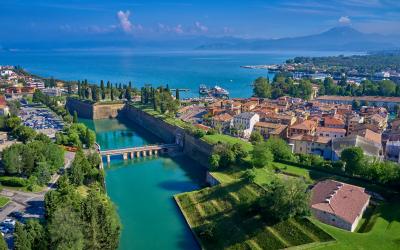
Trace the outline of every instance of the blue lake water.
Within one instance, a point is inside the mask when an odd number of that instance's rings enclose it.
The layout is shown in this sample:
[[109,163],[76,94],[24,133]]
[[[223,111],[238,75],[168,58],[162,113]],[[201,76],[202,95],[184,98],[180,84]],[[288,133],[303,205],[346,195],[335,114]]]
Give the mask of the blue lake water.
[[229,91],[232,97],[249,97],[252,92],[251,84],[258,76],[273,77],[265,70],[256,70],[239,68],[243,65],[282,63],[287,59],[296,56],[303,56],[338,55],[340,52],[286,52],[282,51],[274,52],[242,52],[238,53],[226,52],[209,52],[201,51],[149,52],[127,51],[120,50],[116,51],[59,51],[33,52],[26,51],[0,52],[0,65],[19,65],[33,73],[44,76],[67,80],[78,80],[87,79],[91,82],[99,83],[100,80],[110,81],[114,83],[126,83],[131,80],[135,86],[140,87],[147,83],[157,86],[161,84],[167,84],[172,88],[188,88],[192,91],[185,96],[197,96],[199,84],[205,84],[209,86],[219,85]]

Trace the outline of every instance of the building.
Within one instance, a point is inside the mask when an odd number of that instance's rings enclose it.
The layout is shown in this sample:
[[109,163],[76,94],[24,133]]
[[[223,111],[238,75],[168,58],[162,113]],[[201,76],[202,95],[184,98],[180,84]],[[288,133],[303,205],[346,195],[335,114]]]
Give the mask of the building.
[[234,117],[227,113],[222,113],[211,118],[211,126],[214,128],[219,128],[222,130],[224,130],[231,127],[233,118]]
[[342,128],[321,127],[320,127],[318,127],[316,133],[318,136],[322,137],[337,138],[341,138],[345,137],[346,133],[346,130]]
[[386,143],[385,150],[385,159],[396,162],[400,163],[400,141],[389,141]]
[[311,203],[310,205],[312,213],[317,219],[324,223],[346,230],[353,232],[356,228],[368,205],[370,200],[370,195],[366,194],[364,188],[332,180],[326,180],[318,183],[311,189]]
[[382,156],[382,144],[378,144],[375,142],[363,137],[363,136],[356,135],[353,135],[342,138],[338,138],[332,139],[332,160],[335,161],[340,159],[341,153],[344,149],[352,147],[359,147],[363,149],[364,155],[370,156],[372,157],[381,158]]
[[5,116],[9,114],[9,108],[8,108],[6,100],[4,95],[1,95],[0,98],[0,115],[4,115]]
[[299,135],[315,135],[317,127],[317,123],[315,121],[311,120],[306,120],[298,124],[291,126],[289,130],[289,134],[290,136]]
[[283,138],[283,139],[287,138],[287,127],[289,126],[285,125],[272,123],[262,122],[257,122],[254,127],[254,130],[260,132],[261,135],[266,139],[270,138],[272,135],[272,137],[276,137]]
[[31,81],[27,83],[27,87],[28,86],[32,88],[40,89],[44,89],[45,87],[45,85],[43,81],[35,80],[33,81]]
[[324,126],[330,128],[339,128],[344,129],[345,127],[345,122],[341,119],[334,117],[325,117],[324,120]]
[[249,112],[253,110],[257,107],[258,103],[258,101],[247,101],[249,102],[244,102],[246,103],[242,104],[241,109],[242,107],[242,112]]
[[330,159],[332,154],[331,149],[331,138],[327,137],[323,137],[315,136],[300,134],[301,135],[296,135],[289,138],[289,143],[292,147],[294,153],[303,154],[313,154],[318,155],[324,158],[325,159]]
[[259,115],[253,112],[245,112],[234,116],[233,121],[233,127],[242,133],[243,138],[249,138],[253,130],[254,126],[258,121],[259,123]]
[[293,114],[280,114],[270,113],[263,116],[263,121],[273,123],[282,124],[290,126],[296,123],[297,119],[295,115]]
[[373,96],[333,96],[323,95],[325,96],[320,96],[315,100],[317,100],[322,103],[333,104],[341,104],[352,105],[353,101],[358,101],[361,103],[368,103],[369,106],[386,107],[391,111],[395,111],[395,106],[400,104],[400,97],[395,97]]
[[45,95],[56,97],[54,96],[61,96],[62,91],[60,90],[62,89],[56,88],[45,88],[41,90]]

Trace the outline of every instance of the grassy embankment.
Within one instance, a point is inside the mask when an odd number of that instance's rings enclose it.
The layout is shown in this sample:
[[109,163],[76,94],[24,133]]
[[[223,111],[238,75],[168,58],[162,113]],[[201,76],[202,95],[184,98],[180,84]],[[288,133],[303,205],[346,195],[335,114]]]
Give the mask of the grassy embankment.
[[[224,210],[221,214],[238,228],[237,236],[231,232],[226,232],[225,220],[220,221],[213,215],[222,208],[227,210],[231,201],[239,202],[236,198],[241,197],[247,201],[252,197],[241,190],[250,188],[242,186],[239,190],[231,191],[244,172],[240,167],[233,167],[222,171],[215,172],[211,174],[223,184],[215,187],[179,195],[178,199],[187,220],[195,232],[199,232],[203,226],[212,221],[216,223],[216,235],[220,238],[216,244],[206,239],[199,238],[206,248],[211,248],[205,244],[215,244],[221,247],[242,248],[251,248],[255,249],[259,247],[271,249],[292,246],[287,244],[281,245],[271,238],[271,235],[260,232],[260,228],[266,228],[267,232],[275,232],[272,236],[284,243],[293,241],[290,237],[296,238],[297,233],[276,230],[274,225],[270,225],[265,221],[258,221],[259,224],[254,223],[253,228],[248,230],[246,226],[247,218],[240,218],[237,213],[230,214]],[[324,249],[400,249],[400,203],[387,202],[379,205],[374,209],[361,221],[357,232],[351,233],[322,223],[313,218],[309,218],[313,223],[298,220],[296,226],[291,228],[297,229],[303,227],[306,222],[306,229],[302,231],[307,234],[302,236],[297,245],[306,244],[295,248],[304,249],[312,248]],[[338,175],[323,171],[274,162],[273,167],[280,170],[278,176],[286,178],[303,178],[306,182],[311,184],[323,179],[329,178],[365,187],[369,190],[386,193],[388,189],[366,181]],[[239,139],[224,135],[206,135],[203,140],[212,144],[220,142],[237,143],[242,143],[249,152],[253,146]],[[260,184],[269,182],[272,178],[270,170],[262,168],[253,170],[256,176],[255,183]],[[314,243],[308,244],[313,231],[318,236],[320,228],[331,235],[337,241],[331,241],[327,238],[320,236],[318,241],[314,236]],[[293,220],[288,220],[277,227],[281,229],[293,224]],[[241,237],[243,243],[233,239],[232,234],[236,237]],[[262,244],[268,240],[268,247]],[[199,224],[203,220],[207,222]],[[238,203],[233,205],[237,207]]]

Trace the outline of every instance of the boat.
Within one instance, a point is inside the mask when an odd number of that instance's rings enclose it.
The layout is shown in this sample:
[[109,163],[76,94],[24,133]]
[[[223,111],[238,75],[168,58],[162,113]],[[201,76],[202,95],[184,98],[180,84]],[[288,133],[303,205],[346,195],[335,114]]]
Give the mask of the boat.
[[226,90],[216,85],[215,87],[211,89],[211,95],[215,97],[225,97],[229,95],[229,92]]
[[205,95],[209,94],[209,90],[206,85],[202,84],[199,86],[199,94],[204,95]]
[[217,85],[216,84],[213,88],[209,88],[205,85],[203,84],[199,86],[199,94],[202,95],[207,95],[211,97],[228,97],[229,93],[228,91],[224,89]]

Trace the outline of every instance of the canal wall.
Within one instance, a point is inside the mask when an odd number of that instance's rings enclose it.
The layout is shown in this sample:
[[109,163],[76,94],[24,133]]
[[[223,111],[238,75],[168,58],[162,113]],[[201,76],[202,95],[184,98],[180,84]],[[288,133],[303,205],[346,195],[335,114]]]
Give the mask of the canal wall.
[[125,105],[123,102],[119,103],[92,103],[88,101],[83,101],[73,98],[68,98],[66,103],[66,107],[71,114],[72,114],[76,111],[79,117],[83,118],[96,120],[101,119],[117,118],[120,113]]
[[191,158],[203,166],[207,168],[210,166],[208,160],[210,155],[212,154],[213,146],[205,142],[200,139],[196,138],[188,133],[183,129],[177,126],[172,125],[159,118],[153,116],[137,108],[133,107],[127,104],[121,114],[127,119],[139,125],[162,139],[165,143],[176,143],[180,145],[183,149],[184,154]]

